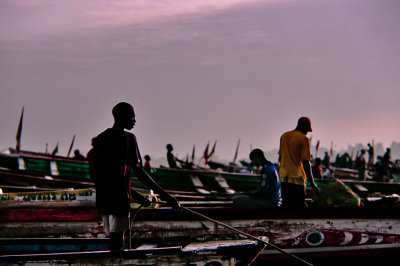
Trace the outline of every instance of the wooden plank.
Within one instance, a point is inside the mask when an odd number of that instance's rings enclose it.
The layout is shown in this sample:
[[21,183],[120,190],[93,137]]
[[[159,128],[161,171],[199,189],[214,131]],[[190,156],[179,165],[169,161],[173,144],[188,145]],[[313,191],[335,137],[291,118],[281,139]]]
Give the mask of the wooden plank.
[[48,237],[52,236],[56,237],[63,236],[70,236],[93,237],[102,232],[102,228],[98,226],[100,226],[100,221],[60,221],[56,222],[0,222],[0,237]]

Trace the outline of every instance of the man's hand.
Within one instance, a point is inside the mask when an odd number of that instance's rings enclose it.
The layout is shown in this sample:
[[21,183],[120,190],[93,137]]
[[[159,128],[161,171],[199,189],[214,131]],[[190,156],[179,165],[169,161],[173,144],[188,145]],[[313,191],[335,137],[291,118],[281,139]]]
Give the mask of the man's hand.
[[312,182],[311,186],[313,190],[316,197],[318,197],[320,193],[319,189],[314,182],[313,184]]
[[180,204],[176,199],[177,198],[175,198],[171,196],[167,201],[170,206],[176,211],[182,211],[182,208]]
[[160,199],[166,200],[169,205],[175,210],[179,210],[179,212],[182,208],[179,203],[175,198],[170,195],[163,189],[152,179],[148,173],[143,170],[143,168],[139,167],[135,169],[135,173],[140,181],[146,186],[151,189],[157,194],[162,198]]
[[143,200],[139,202],[141,203],[140,204],[144,207],[149,207],[151,204],[151,202],[148,198],[143,196]]
[[144,207],[148,207],[152,204],[151,203],[148,198],[142,195],[133,189],[131,189],[131,196],[135,202],[139,203],[140,204]]

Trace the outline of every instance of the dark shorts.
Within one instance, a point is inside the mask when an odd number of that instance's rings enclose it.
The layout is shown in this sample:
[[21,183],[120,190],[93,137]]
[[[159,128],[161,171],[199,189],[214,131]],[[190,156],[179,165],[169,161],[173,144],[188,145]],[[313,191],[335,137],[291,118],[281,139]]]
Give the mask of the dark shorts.
[[307,207],[306,206],[305,199],[305,190],[304,186],[290,183],[283,182],[281,183],[282,195],[282,207],[294,209]]

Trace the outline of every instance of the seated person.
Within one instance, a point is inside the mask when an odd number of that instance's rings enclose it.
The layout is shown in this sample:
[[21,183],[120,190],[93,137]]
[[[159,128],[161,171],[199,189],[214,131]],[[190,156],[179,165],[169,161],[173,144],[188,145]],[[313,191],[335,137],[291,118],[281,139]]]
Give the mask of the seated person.
[[252,161],[252,165],[256,167],[261,167],[261,182],[260,187],[254,192],[248,195],[239,195],[234,198],[233,203],[233,208],[261,208],[276,207],[280,207],[282,202],[281,193],[281,186],[280,179],[277,167],[271,162],[266,159],[262,150],[258,149],[254,149],[250,154],[250,160]]
[[314,178],[321,179],[322,179],[322,169],[321,164],[322,166],[322,162],[321,158],[317,157],[315,160],[314,165],[312,167],[312,171]]
[[145,155],[144,157],[145,161],[144,167],[145,169],[149,169],[151,168],[151,164],[150,163],[151,159],[149,155]]
[[81,154],[79,149],[75,149],[77,150],[74,150],[74,155],[73,159],[78,160],[86,160],[86,158]]
[[167,158],[168,164],[170,168],[180,168],[177,165],[177,161],[178,161],[176,157],[174,156],[172,152],[173,150],[173,146],[171,144],[167,144],[166,146],[167,150]]

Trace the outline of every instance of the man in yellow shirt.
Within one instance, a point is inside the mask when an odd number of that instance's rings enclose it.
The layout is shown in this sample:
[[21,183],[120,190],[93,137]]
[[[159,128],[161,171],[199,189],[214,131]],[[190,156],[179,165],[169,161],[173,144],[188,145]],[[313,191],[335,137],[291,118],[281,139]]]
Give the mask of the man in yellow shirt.
[[282,189],[282,206],[288,208],[300,208],[306,206],[305,201],[305,191],[307,178],[315,193],[318,195],[319,191],[316,185],[312,174],[310,161],[311,159],[310,142],[306,134],[312,131],[310,118],[306,117],[301,117],[298,121],[297,127],[293,130],[285,133],[281,136],[280,142],[279,155],[280,167],[279,172]]

